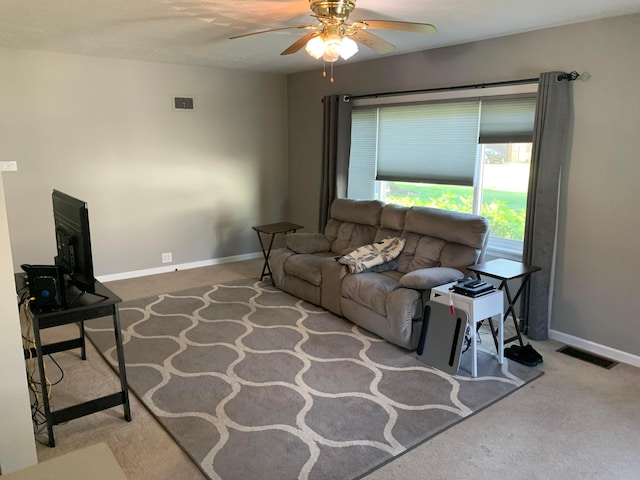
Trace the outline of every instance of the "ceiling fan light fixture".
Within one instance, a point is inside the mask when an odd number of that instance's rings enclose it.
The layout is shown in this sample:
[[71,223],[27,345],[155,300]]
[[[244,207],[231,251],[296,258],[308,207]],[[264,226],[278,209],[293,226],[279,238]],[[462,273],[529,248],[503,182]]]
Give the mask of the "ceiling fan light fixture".
[[358,52],[358,47],[357,43],[353,40],[347,37],[343,37],[340,48],[340,56],[345,60],[351,58],[354,54]]
[[322,57],[324,61],[332,63],[338,60],[340,56],[338,51],[330,50],[332,51],[327,50]]
[[325,43],[321,36],[316,36],[308,41],[306,45],[305,49],[309,55],[316,59],[319,59],[323,57],[325,50]]
[[341,57],[345,60],[351,58],[354,54],[358,52],[358,48],[357,43],[348,37],[333,33],[328,35],[319,35],[309,40],[306,45],[305,49],[309,55],[316,59],[322,59],[328,62],[332,63],[336,61]]
[[329,34],[325,39],[325,50],[322,58],[328,62],[333,62],[337,61],[340,56],[341,52],[342,44],[342,38],[337,34]]

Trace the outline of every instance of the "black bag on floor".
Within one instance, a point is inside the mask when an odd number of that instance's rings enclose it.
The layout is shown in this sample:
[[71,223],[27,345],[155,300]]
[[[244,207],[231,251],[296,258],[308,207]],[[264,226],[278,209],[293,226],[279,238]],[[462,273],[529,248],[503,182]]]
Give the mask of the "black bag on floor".
[[527,366],[535,366],[543,362],[542,356],[528,343],[526,346],[522,347],[519,345],[514,345],[504,349],[504,353],[505,357]]

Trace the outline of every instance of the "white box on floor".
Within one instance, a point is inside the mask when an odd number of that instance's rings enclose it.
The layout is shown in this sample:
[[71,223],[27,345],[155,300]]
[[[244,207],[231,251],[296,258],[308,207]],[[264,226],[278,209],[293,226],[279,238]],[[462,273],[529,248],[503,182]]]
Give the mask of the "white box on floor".
[[55,480],[127,480],[125,475],[113,454],[106,443],[102,442],[85,448],[53,458],[24,469],[2,476],[3,479],[12,480],[34,480],[38,479]]

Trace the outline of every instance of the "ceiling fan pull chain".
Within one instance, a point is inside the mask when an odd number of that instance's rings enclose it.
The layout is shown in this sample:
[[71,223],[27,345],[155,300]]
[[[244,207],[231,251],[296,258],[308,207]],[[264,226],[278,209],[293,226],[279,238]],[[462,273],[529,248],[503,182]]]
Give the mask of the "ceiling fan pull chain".
[[[330,63],[330,82],[333,83],[334,83],[333,69],[333,63]],[[327,77],[326,66],[326,61],[323,60],[323,70],[322,75],[325,79]]]

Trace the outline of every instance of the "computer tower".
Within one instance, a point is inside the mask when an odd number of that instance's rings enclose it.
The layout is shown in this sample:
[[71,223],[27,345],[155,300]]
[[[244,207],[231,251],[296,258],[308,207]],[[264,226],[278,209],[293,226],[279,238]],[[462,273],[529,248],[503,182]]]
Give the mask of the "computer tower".
[[29,290],[29,294],[32,299],[32,305],[37,308],[43,310],[52,310],[65,307],[65,285],[64,272],[62,268],[55,265],[25,265],[21,266],[27,275],[27,282]]

